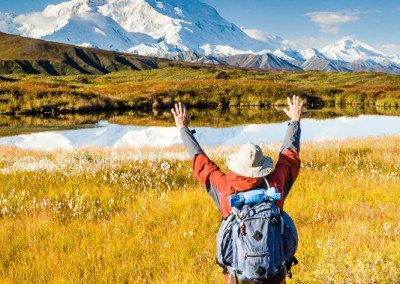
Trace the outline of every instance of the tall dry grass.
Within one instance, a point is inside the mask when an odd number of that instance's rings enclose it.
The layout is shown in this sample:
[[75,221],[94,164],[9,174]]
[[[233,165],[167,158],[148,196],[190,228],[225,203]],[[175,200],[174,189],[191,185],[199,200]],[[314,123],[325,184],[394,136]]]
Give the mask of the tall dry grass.
[[[189,160],[182,148],[166,149],[142,149],[100,150],[88,149],[69,152],[33,152],[1,147],[0,155],[0,282],[74,282],[187,283],[221,283],[222,275],[215,263],[215,237],[220,218],[209,197],[192,176]],[[301,172],[285,204],[287,210],[296,222],[300,237],[298,256],[300,264],[293,269],[294,277],[289,283],[395,283],[400,281],[400,146],[400,137],[383,137],[339,142],[303,143]],[[238,147],[215,147],[206,149],[212,158],[222,165],[226,154]],[[264,145],[265,152],[277,159],[279,144]]]

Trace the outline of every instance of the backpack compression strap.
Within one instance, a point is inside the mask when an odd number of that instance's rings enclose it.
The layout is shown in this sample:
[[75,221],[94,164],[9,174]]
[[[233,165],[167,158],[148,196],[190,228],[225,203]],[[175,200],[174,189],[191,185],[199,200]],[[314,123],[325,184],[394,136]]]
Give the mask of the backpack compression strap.
[[287,272],[288,278],[292,279],[292,274],[291,270],[292,266],[294,266],[298,264],[298,261],[296,257],[294,256],[290,259],[285,261],[285,264]]
[[236,284],[273,284],[280,283],[285,280],[287,271],[286,272],[286,268],[283,264],[277,271],[275,276],[266,279],[260,280],[245,280],[239,279],[237,274],[236,273],[232,274],[229,275],[229,282],[227,283]]
[[[292,273],[291,269],[293,265],[294,266],[298,264],[298,260],[294,255],[291,259],[287,260],[284,263],[285,268],[286,266],[287,275],[289,279],[292,279]],[[281,231],[283,235],[283,228],[284,224],[282,216],[281,218],[280,216],[281,220]],[[270,186],[266,178],[267,177],[263,177],[264,180],[267,186],[267,188],[270,188]]]

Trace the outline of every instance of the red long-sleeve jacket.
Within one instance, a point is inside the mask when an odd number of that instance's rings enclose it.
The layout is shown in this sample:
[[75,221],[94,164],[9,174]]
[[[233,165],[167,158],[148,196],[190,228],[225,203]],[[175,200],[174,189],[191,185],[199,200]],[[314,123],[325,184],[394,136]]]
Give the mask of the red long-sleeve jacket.
[[[223,173],[217,165],[205,154],[188,128],[182,128],[181,132],[184,144],[189,153],[192,157],[194,175],[201,184],[206,187],[207,191],[214,201],[224,218],[230,213],[231,209],[229,205],[228,197],[238,191],[244,191],[252,189],[256,187],[266,187],[263,178],[253,178],[241,176],[232,172]],[[273,171],[266,177],[270,186],[277,188],[281,194],[281,200],[276,203],[282,210],[284,202],[300,170],[300,160],[299,156],[300,144],[300,126],[299,122],[290,122],[277,163]]]
[[[198,154],[193,159],[193,166],[194,174],[201,184],[205,186],[212,197],[217,206],[221,212],[223,217],[225,217],[231,212],[231,207],[229,206],[228,197],[235,193],[235,189],[238,191],[245,191],[254,188],[263,184],[264,182],[262,178],[253,178],[240,176],[232,172],[224,173],[219,169],[219,167],[204,154]],[[276,204],[283,210],[284,201],[290,190],[299,172],[300,166],[299,151],[290,149],[281,154],[273,171],[266,177],[270,186],[277,188],[281,194],[281,200]]]

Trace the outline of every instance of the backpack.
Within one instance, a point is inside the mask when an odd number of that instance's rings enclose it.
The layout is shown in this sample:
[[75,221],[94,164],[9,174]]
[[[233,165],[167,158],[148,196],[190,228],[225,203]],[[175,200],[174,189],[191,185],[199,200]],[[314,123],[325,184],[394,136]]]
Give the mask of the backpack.
[[[268,189],[264,189],[258,188],[232,195],[230,199],[232,210],[230,214],[222,220],[217,236],[217,263],[223,267],[225,273],[228,272],[232,275],[241,280],[264,280],[275,276],[278,271],[283,265],[288,266],[288,272],[290,278],[291,276],[290,269],[291,263],[298,264],[294,256],[297,249],[298,241],[298,236],[296,228],[293,221],[290,216],[276,205],[275,201],[280,199],[280,195],[275,188],[270,188],[268,183],[265,178]],[[237,203],[241,200],[241,204]]]

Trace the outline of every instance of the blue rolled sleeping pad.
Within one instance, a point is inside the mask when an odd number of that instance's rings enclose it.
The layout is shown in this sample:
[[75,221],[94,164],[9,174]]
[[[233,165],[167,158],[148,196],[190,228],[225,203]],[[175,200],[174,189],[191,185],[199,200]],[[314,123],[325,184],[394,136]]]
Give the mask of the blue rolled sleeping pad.
[[272,187],[271,187],[266,190],[264,189],[256,189],[239,193],[234,195],[229,196],[229,202],[231,207],[240,207],[245,205],[249,205],[251,206],[262,203],[262,202],[271,201],[277,201],[281,199],[281,195],[276,188]]

